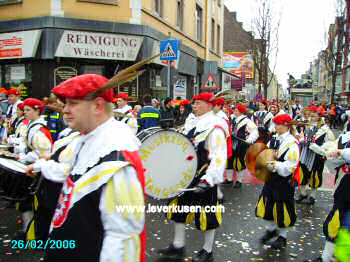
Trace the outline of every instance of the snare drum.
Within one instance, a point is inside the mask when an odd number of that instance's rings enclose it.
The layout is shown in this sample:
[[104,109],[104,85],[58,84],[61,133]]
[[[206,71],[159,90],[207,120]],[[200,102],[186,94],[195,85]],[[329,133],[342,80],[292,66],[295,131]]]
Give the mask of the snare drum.
[[143,163],[145,170],[146,187],[145,190],[147,195],[157,199],[168,199],[183,193],[179,190],[190,186],[196,175],[198,161],[195,149],[192,143],[187,137],[173,129],[150,128],[142,131],[137,136],[141,141],[142,144],[139,153]]
[[5,199],[17,201],[23,200],[29,197],[33,193],[33,189],[36,188],[36,184],[38,180],[30,177],[26,176],[25,172],[26,168],[26,165],[21,163],[21,162],[10,159],[2,158],[0,156],[0,186],[2,191],[0,196]]

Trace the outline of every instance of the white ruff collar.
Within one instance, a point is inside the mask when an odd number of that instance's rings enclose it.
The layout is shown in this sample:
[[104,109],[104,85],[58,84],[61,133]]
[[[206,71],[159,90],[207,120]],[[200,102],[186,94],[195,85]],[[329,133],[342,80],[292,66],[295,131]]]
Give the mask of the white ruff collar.
[[198,117],[198,121],[196,124],[196,132],[200,132],[212,130],[215,126],[220,126],[224,131],[226,136],[229,133],[228,130],[227,124],[224,119],[221,118],[215,115],[214,112],[210,111],[210,112]]
[[131,110],[132,110],[132,107],[128,105],[126,105],[122,108],[118,108],[112,111],[114,111],[114,112],[126,114],[127,113]]
[[86,173],[87,169],[96,165],[100,160],[102,158],[114,151],[138,151],[140,144],[141,144],[139,140],[131,131],[126,124],[116,120],[113,118],[110,119],[86,135],[83,135],[79,138],[73,141],[72,146],[73,146],[74,154],[77,158],[73,164],[72,174],[82,174]]

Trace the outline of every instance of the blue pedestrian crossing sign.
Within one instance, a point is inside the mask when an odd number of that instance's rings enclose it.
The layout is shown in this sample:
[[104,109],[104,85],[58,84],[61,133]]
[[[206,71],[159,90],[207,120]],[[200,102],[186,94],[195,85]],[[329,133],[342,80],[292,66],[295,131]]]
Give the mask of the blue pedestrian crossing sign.
[[176,39],[168,39],[160,41],[160,51],[161,55],[160,56],[160,60],[171,61],[177,60],[179,51],[180,41]]

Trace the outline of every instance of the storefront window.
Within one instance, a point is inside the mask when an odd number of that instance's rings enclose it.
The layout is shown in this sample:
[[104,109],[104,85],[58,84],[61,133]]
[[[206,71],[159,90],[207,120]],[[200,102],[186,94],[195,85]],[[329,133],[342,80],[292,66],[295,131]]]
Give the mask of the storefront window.
[[118,87],[118,93],[122,92],[124,93],[128,93],[129,97],[129,102],[136,102],[138,101],[139,85],[139,77],[136,78],[136,79],[130,82],[124,84]]
[[150,72],[150,84],[151,92],[152,97],[154,97],[162,100],[166,98],[167,94],[167,88],[166,83],[163,83],[161,79],[161,74],[159,69],[151,69]]
[[23,99],[29,96],[32,84],[32,68],[31,64],[13,64],[11,65],[5,65],[5,81],[4,86],[9,87],[18,87],[20,92],[21,96]]

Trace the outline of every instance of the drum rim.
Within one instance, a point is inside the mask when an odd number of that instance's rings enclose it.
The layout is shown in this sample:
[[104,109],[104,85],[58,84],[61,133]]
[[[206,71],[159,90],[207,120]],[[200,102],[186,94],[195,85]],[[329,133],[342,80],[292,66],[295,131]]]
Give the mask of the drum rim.
[[[193,147],[194,151],[196,154],[195,156],[197,160],[196,163],[196,170],[192,180],[186,188],[190,188],[192,186],[193,182],[196,178],[196,174],[198,167],[198,157],[195,148],[194,144],[192,142],[187,136],[173,128],[165,129],[164,129],[160,127],[153,127],[141,131],[141,132],[136,136],[140,139],[141,143],[151,136],[161,131],[168,131],[173,132],[179,134],[187,140]],[[148,194],[146,188],[145,190],[145,194],[149,197],[155,200],[167,200],[175,198],[183,194],[183,192],[179,191],[178,194],[175,195],[167,198],[160,198],[156,196]],[[142,132],[146,132],[148,131],[152,131],[154,132],[150,132],[143,137],[142,140],[137,136],[142,133]]]
[[[24,177],[25,173],[24,171],[23,173],[16,170],[10,169],[9,167],[5,166],[0,162],[0,168],[4,169],[9,172],[15,173],[17,175],[23,175]],[[8,159],[1,157],[0,158],[1,159],[3,159],[8,161],[10,160],[15,161],[17,160]],[[17,162],[19,162],[18,160]]]
[[[148,138],[148,137],[161,131],[169,131],[174,132],[178,134],[179,134],[185,138],[193,145],[192,141],[185,135],[182,133],[173,128],[165,129],[164,129],[160,127],[154,127],[146,129],[145,129],[140,132],[137,136],[141,142],[141,143]],[[142,141],[138,136],[141,134],[145,131],[153,131],[151,130],[155,130],[155,132],[152,132],[148,134],[144,137],[143,136]]]

